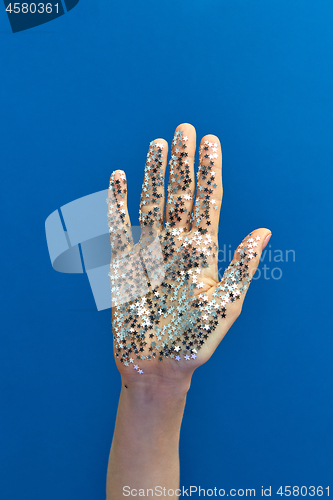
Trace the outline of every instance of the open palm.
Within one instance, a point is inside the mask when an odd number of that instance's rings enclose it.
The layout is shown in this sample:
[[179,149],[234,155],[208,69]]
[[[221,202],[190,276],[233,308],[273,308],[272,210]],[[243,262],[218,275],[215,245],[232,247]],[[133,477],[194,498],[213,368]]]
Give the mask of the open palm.
[[121,374],[130,378],[145,374],[162,374],[168,376],[190,371],[207,361],[241,311],[243,301],[251,279],[257,267],[263,246],[267,243],[270,231],[264,228],[251,232],[237,249],[233,260],[219,283],[218,274],[218,228],[222,197],[222,156],[220,143],[217,137],[209,135],[203,138],[200,145],[196,195],[195,196],[194,163],[196,139],[195,128],[188,124],[178,126],[172,142],[168,194],[165,213],[164,178],[167,160],[167,142],[160,138],[150,144],[146,162],[140,209],[141,240],[134,246],[127,206],[127,185],[125,173],[117,170],[111,176],[108,201],[110,238],[112,254],[110,272],[113,306],[112,310],[115,359]]

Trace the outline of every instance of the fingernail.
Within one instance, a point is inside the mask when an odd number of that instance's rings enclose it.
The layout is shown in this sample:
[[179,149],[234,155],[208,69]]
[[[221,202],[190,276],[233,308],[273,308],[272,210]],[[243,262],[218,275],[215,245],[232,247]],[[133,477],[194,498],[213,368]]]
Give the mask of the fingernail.
[[264,249],[267,245],[272,235],[272,233],[268,234],[264,240],[262,247],[262,250],[264,250]]

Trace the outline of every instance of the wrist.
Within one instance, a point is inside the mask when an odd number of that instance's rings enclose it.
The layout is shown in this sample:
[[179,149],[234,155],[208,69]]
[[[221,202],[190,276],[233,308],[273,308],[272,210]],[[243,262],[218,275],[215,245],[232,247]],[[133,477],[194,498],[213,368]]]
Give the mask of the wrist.
[[169,403],[173,404],[178,402],[180,403],[186,400],[186,396],[191,384],[191,375],[179,378],[166,378],[160,375],[154,374],[146,374],[145,376],[135,380],[133,377],[128,378],[125,374],[121,374],[122,386],[122,393],[132,400],[137,402],[141,402],[145,404],[163,403],[164,406]]

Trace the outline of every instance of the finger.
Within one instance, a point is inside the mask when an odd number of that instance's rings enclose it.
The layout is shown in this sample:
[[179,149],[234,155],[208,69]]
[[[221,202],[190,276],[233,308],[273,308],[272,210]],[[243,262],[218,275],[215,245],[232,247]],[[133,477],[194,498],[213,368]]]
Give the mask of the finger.
[[195,185],[194,178],[194,158],[196,146],[196,132],[194,127],[190,124],[184,123],[177,127],[172,143],[171,158],[169,163],[170,167],[170,171],[166,212],[166,228],[182,228],[183,231],[189,231],[191,226],[191,218]]
[[164,191],[164,181],[168,149],[168,143],[163,139],[157,139],[150,143],[145,166],[144,178],[141,197],[140,212],[139,216],[141,228],[149,227],[158,231],[162,230],[164,222],[164,202],[165,198]]
[[217,239],[220,213],[223,192],[222,183],[222,153],[219,139],[213,135],[206,135],[201,141],[199,152],[199,165],[197,187],[195,206],[194,208],[192,229],[197,230],[203,233],[209,232],[217,243]]
[[228,329],[241,312],[244,299],[252,279],[257,269],[263,249],[265,248],[271,235],[271,231],[265,228],[261,228],[254,231],[247,236],[238,247],[235,253],[232,261],[226,270],[220,282],[215,288],[212,295],[219,300],[221,315],[222,318],[227,318]]
[[[108,218],[111,246],[110,281],[111,287],[112,307],[117,307],[130,301],[134,300],[148,292],[146,275],[138,252],[135,248],[132,237],[130,219],[127,207],[127,185],[125,172],[118,170],[112,173],[108,193]],[[114,311],[114,318],[117,313]]]
[[131,225],[127,207],[127,185],[126,176],[123,171],[117,170],[111,174],[108,192],[108,222],[110,237],[111,249],[114,254],[128,250],[131,248],[133,243],[131,231]]

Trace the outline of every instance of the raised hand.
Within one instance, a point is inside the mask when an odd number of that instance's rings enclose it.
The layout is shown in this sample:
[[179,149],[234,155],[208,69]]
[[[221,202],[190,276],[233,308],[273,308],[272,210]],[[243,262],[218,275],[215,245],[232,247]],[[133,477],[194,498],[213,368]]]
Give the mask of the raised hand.
[[194,159],[196,144],[195,128],[187,123],[177,127],[172,143],[168,195],[165,213],[164,177],[167,163],[168,145],[162,138],[151,142],[146,161],[140,208],[141,240],[134,245],[127,207],[127,182],[124,172],[117,170],[111,175],[108,202],[108,214],[112,254],[110,272],[112,294],[114,350],[117,365],[125,381],[150,375],[174,378],[193,371],[197,367],[207,361],[240,313],[246,292],[258,265],[261,253],[271,234],[268,229],[258,229],[249,234],[239,246],[232,261],[219,283],[218,274],[218,228],[222,197],[222,155],[219,139],[211,135],[204,136],[200,144],[196,194],[195,195]]

